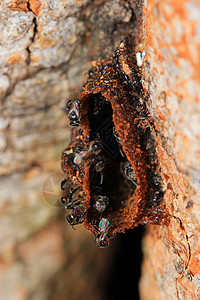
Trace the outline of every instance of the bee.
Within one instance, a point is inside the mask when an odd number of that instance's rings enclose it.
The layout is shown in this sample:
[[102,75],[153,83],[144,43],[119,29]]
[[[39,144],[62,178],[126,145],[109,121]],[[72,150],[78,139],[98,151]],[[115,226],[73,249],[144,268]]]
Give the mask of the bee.
[[65,185],[67,182],[69,180],[64,178],[61,182],[61,190],[65,190],[66,186],[65,188]]
[[102,172],[104,170],[105,164],[105,159],[103,155],[98,155],[95,160],[95,168],[96,172]]
[[102,212],[105,211],[105,210],[109,204],[109,200],[108,197],[104,196],[101,196],[99,195],[94,197],[95,203],[93,206],[98,212]]
[[101,186],[103,182],[103,172],[105,165],[105,159],[103,155],[99,154],[98,156],[94,157],[93,161],[91,162],[94,163],[94,167],[96,171],[96,172],[100,172],[101,173],[101,177],[100,184]]
[[102,218],[99,223],[98,229],[95,225],[93,225],[94,227],[98,232],[97,236],[94,230],[93,232],[95,241],[96,241],[96,246],[100,248],[104,248],[109,246],[109,238],[112,238],[116,235],[111,235],[109,234],[109,230],[112,226],[108,219]]
[[78,204],[80,205],[75,205],[72,210],[72,211],[73,212],[66,216],[66,218],[67,222],[72,226],[83,223],[85,216],[87,211],[85,205],[83,204]]
[[129,161],[128,161],[121,163],[121,170],[123,174],[126,178],[127,179],[132,182],[136,187],[137,185],[137,179],[136,174],[135,174],[131,165]]
[[[73,199],[74,194],[80,189],[80,186],[79,186],[75,188],[74,187],[71,181],[72,180],[63,179],[61,182],[61,189],[66,191],[66,195],[61,198],[61,202],[67,210],[68,209],[72,209],[76,206],[80,204],[80,199]],[[69,185],[65,186],[67,182],[68,184]],[[80,194],[80,191],[79,192]]]
[[89,146],[87,150],[80,151],[74,158],[74,163],[79,165],[80,164],[84,162],[89,160],[89,163],[90,165],[94,158],[94,157],[100,153],[102,149],[102,146],[99,140],[100,139],[95,139],[94,141],[90,142]]
[[94,141],[90,142],[89,146],[87,150],[83,150],[78,153],[74,158],[73,162],[76,164],[80,165],[82,163],[86,161],[89,166],[93,165],[96,171],[101,173],[101,177],[100,184],[104,183],[103,182],[103,172],[105,165],[105,159],[103,155],[101,154],[100,153],[102,149],[102,145],[99,139],[97,137]]
[[63,204],[66,209],[72,209],[76,206],[80,204],[80,199],[72,199],[73,194],[77,191],[78,188],[76,189],[72,192],[71,192],[69,197],[66,200],[66,197],[62,197],[61,199],[61,203]]
[[70,100],[68,101],[66,106],[66,110],[68,114],[68,117],[70,122],[70,126],[79,126],[80,124],[80,115],[79,111],[80,105],[80,100],[76,98],[74,100]]
[[122,149],[121,143],[121,139],[118,134],[114,126],[113,128],[113,134],[115,138],[119,145],[119,149],[120,153],[122,156],[123,157],[125,157],[125,155]]

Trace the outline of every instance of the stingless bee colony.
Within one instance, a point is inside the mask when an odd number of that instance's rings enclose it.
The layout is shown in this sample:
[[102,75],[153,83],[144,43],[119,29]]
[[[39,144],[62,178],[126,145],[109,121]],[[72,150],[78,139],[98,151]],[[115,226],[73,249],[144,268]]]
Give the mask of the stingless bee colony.
[[72,130],[71,143],[62,153],[62,170],[66,175],[61,184],[63,195],[61,201],[67,211],[66,220],[72,226],[83,223],[85,227],[94,237],[97,247],[107,247],[111,238],[117,233],[141,224],[151,223],[156,224],[169,224],[169,215],[164,203],[163,198],[165,192],[162,178],[160,174],[156,146],[157,132],[156,127],[147,109],[148,96],[143,89],[141,77],[133,47],[128,40],[122,42],[111,58],[110,57],[98,63],[88,72],[88,80],[79,98],[68,101],[66,108]]

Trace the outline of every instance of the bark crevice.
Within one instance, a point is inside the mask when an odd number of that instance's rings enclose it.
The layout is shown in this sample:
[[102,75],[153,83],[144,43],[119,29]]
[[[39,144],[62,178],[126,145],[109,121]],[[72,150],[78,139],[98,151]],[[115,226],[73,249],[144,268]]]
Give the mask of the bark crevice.
[[[35,16],[33,19],[33,34],[30,40],[30,42],[26,49],[27,53],[26,64],[29,65],[30,65],[31,61],[31,52],[30,48],[31,46],[34,42],[37,32],[38,25],[37,23],[37,19]],[[33,11],[31,10],[30,10],[31,12]]]

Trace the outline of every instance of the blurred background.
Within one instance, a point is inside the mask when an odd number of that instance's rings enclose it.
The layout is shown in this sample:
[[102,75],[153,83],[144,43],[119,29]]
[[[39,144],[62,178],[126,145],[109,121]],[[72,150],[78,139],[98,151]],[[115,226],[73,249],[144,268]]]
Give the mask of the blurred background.
[[92,236],[80,225],[74,230],[65,223],[65,210],[57,205],[55,201],[60,197],[60,182],[64,176],[61,171],[60,164],[61,153],[70,141],[70,130],[64,110],[65,104],[75,92],[79,93],[86,78],[85,73],[91,68],[93,60],[100,59],[112,54],[124,33],[135,33],[135,4],[124,1],[91,1],[87,0],[49,1],[24,1],[7,1],[0,2],[0,14],[1,18],[0,29],[1,34],[0,83],[1,112],[0,117],[0,266],[0,300],[29,300],[122,299],[131,294],[133,299],[139,299],[137,287],[140,273],[142,228],[137,228],[115,238],[108,249],[97,249]]

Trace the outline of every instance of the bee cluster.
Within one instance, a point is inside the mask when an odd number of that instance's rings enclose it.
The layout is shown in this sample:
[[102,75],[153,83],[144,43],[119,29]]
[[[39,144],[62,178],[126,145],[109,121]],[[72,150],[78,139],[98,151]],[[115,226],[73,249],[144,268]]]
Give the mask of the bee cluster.
[[[109,181],[109,178],[104,179],[105,169],[113,168],[109,156],[105,150],[105,140],[98,131],[94,134],[92,130],[89,143],[82,133],[80,110],[82,107],[79,99],[69,100],[66,106],[66,109],[70,124],[72,127],[72,141],[75,140],[73,146],[69,146],[63,153],[62,161],[66,171],[66,165],[69,170],[67,179],[63,179],[61,183],[61,188],[63,191],[63,195],[61,201],[65,208],[70,211],[66,216],[67,222],[72,226],[83,223],[87,217],[94,228],[92,230],[97,247],[107,247],[109,244],[109,240],[116,235],[111,233],[114,226],[109,219],[109,213],[104,215],[107,209],[109,210],[112,201],[106,193],[104,188],[107,184],[105,180]],[[118,155],[123,159],[120,163],[120,170],[122,173],[125,180],[130,182],[136,187],[136,176],[131,165],[126,159],[120,144],[120,140],[112,121],[109,125],[109,129],[112,128],[112,132],[111,136],[116,142],[118,149]],[[86,193],[83,186],[85,173],[88,168],[90,175],[90,204],[86,203],[85,199]],[[95,108],[93,106],[93,115],[96,116],[100,112]],[[99,111],[103,107],[103,104],[99,105]],[[91,213],[94,216],[91,221]],[[107,103],[104,104],[107,108]],[[106,142],[108,144],[110,140]]]
[[123,233],[126,229],[133,228],[139,224],[169,224],[170,216],[165,201],[165,179],[162,175],[159,160],[162,141],[160,134],[157,129],[157,125],[148,108],[148,93],[143,89],[141,71],[138,67],[134,51],[135,41],[127,37],[120,44],[112,56],[98,62],[88,73],[88,79],[81,92],[80,99],[75,98],[67,103],[67,113],[72,130],[71,144],[62,153],[62,169],[67,179],[62,182],[63,196],[61,200],[67,210],[70,210],[66,218],[69,224],[73,226],[83,222],[86,229],[93,234],[97,247],[107,247],[111,238],[117,233]]

